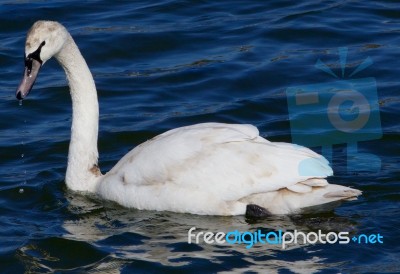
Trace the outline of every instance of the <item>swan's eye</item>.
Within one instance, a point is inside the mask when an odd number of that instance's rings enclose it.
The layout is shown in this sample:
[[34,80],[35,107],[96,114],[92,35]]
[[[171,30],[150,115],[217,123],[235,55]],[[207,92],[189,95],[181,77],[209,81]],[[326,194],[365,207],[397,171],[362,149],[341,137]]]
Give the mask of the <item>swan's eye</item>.
[[32,58],[25,58],[25,66],[27,69],[27,74],[29,75],[31,74],[32,66]]

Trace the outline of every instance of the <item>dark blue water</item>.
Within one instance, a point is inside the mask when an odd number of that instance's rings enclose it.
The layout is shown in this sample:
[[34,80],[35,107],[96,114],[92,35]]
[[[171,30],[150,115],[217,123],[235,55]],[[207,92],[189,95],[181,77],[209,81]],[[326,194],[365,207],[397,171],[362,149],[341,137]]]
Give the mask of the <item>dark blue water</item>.
[[[0,64],[1,68],[0,119],[0,267],[2,273],[92,272],[97,273],[255,272],[272,273],[399,273],[400,236],[399,115],[400,5],[394,1],[229,1],[2,1],[0,5]],[[28,99],[20,106],[13,95],[22,75],[25,34],[32,24],[39,19],[59,20],[70,30],[88,63],[96,81],[100,104],[100,124],[99,145],[101,170],[105,173],[129,150],[148,139],[169,129],[200,122],[252,123],[259,128],[261,134],[274,141],[307,140],[307,136],[332,136],[332,125],[315,126],[313,120],[326,117],[325,106],[316,109],[317,116],[307,116],[314,108],[299,109],[289,103],[286,94],[288,88],[306,86],[323,96],[340,81],[351,84],[354,79],[361,79],[360,92],[370,90],[375,97],[368,98],[376,124],[361,131],[361,139],[353,140],[354,135],[348,134],[330,147],[335,175],[329,181],[361,189],[364,193],[358,200],[345,203],[333,211],[293,216],[274,216],[260,220],[250,220],[243,217],[216,217],[131,210],[100,200],[96,197],[81,196],[66,189],[64,182],[71,120],[71,103],[64,73],[54,60],[45,64]],[[205,231],[257,230],[346,231],[352,234],[383,234],[383,244],[318,244],[295,245],[285,251],[276,246],[258,244],[247,250],[245,245],[187,244],[187,232],[192,227]],[[369,57],[373,63],[350,78],[351,73]],[[336,77],[314,66],[319,58]],[[305,116],[303,127],[296,127],[292,120]],[[340,49],[347,48],[346,63],[340,62]],[[347,142],[357,143],[357,154],[351,154]],[[357,111],[357,107],[344,104],[344,108]],[[353,168],[352,159],[362,164]],[[322,151],[316,144],[315,151]]]

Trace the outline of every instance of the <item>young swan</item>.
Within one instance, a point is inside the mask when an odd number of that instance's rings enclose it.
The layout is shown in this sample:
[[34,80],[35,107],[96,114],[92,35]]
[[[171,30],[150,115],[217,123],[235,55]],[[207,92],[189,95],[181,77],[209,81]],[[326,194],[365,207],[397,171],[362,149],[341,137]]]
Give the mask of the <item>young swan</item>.
[[40,69],[49,58],[55,57],[65,71],[69,83],[72,100],[73,115],[66,178],[67,187],[76,191],[93,192],[105,199],[111,200],[127,207],[150,210],[159,210],[208,215],[238,215],[263,216],[269,214],[286,214],[299,212],[303,208],[316,206],[337,201],[351,199],[361,194],[361,191],[344,186],[329,184],[324,178],[333,174],[328,161],[323,157],[304,147],[286,143],[273,143],[259,136],[257,128],[251,125],[246,125],[215,123],[206,123],[178,128],[168,131],[138,146],[126,155],[106,174],[102,175],[98,166],[98,152],[97,147],[99,111],[96,87],[88,67],[72,37],[60,23],[48,21],[38,21],[32,26],[27,35],[25,50],[25,71],[21,82],[16,92],[16,96],[20,101],[27,96],[33,85]]

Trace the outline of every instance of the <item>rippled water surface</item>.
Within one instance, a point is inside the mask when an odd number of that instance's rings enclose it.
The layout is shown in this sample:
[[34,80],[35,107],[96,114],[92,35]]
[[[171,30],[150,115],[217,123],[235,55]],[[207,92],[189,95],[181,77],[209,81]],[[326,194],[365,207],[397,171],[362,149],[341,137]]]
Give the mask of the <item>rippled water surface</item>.
[[[400,5],[394,1],[92,1],[6,1],[0,3],[0,63],[1,69],[0,120],[0,264],[2,273],[41,272],[149,273],[206,272],[317,273],[398,273],[400,248],[399,115]],[[71,118],[71,103],[64,73],[54,60],[46,62],[28,99],[20,107],[14,96],[22,73],[25,35],[30,26],[39,18],[61,21],[71,32],[91,68],[98,89],[100,105],[100,124],[99,145],[101,170],[106,173],[128,150],[168,129],[200,122],[252,123],[258,127],[261,135],[273,141],[291,141],[297,133],[304,137],[329,133],[330,127],[293,128],[286,91],[290,87],[319,84],[327,88],[337,81],[374,78],[378,100],[370,104],[378,113],[379,125],[372,129],[383,136],[358,143],[358,151],[376,156],[382,163],[377,170],[375,163],[367,162],[362,172],[348,170],[347,144],[333,145],[333,167],[335,174],[329,181],[361,189],[364,194],[356,201],[346,202],[333,211],[293,216],[274,216],[259,220],[251,220],[244,217],[216,217],[125,209],[91,196],[81,196],[66,189],[64,177],[66,167]],[[283,251],[279,246],[256,244],[248,250],[244,244],[187,244],[187,234],[191,226],[203,231],[275,231],[281,230],[318,231],[348,231],[352,235],[379,233],[383,236],[383,244],[318,244],[294,245]],[[373,63],[355,75],[349,76],[368,56]],[[328,66],[336,77],[316,67],[317,59]],[[348,50],[345,65],[341,65],[339,48]],[[307,115],[298,110],[295,115]]]

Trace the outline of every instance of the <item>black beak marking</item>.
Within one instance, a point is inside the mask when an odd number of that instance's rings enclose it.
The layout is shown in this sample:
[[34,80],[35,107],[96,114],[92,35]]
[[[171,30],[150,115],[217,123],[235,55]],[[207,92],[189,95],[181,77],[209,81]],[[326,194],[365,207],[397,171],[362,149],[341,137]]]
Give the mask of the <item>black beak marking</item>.
[[23,98],[21,92],[22,91],[18,91],[17,95],[16,93],[16,97],[18,100],[22,100]]
[[25,64],[25,69],[24,71],[23,78],[18,87],[16,93],[16,97],[19,101],[20,100],[24,99],[28,94],[32,88],[39,72],[40,67],[42,66],[43,62],[40,57],[41,50],[44,45],[45,45],[45,41],[43,41],[40,45],[37,50],[29,54],[24,58]]
[[33,59],[37,61],[41,64],[43,63],[43,62],[40,57],[41,50],[44,45],[45,45],[45,41],[43,41],[40,45],[37,50],[31,53],[27,56],[25,58],[25,66],[27,69],[28,77],[31,73],[32,67],[32,61]]

